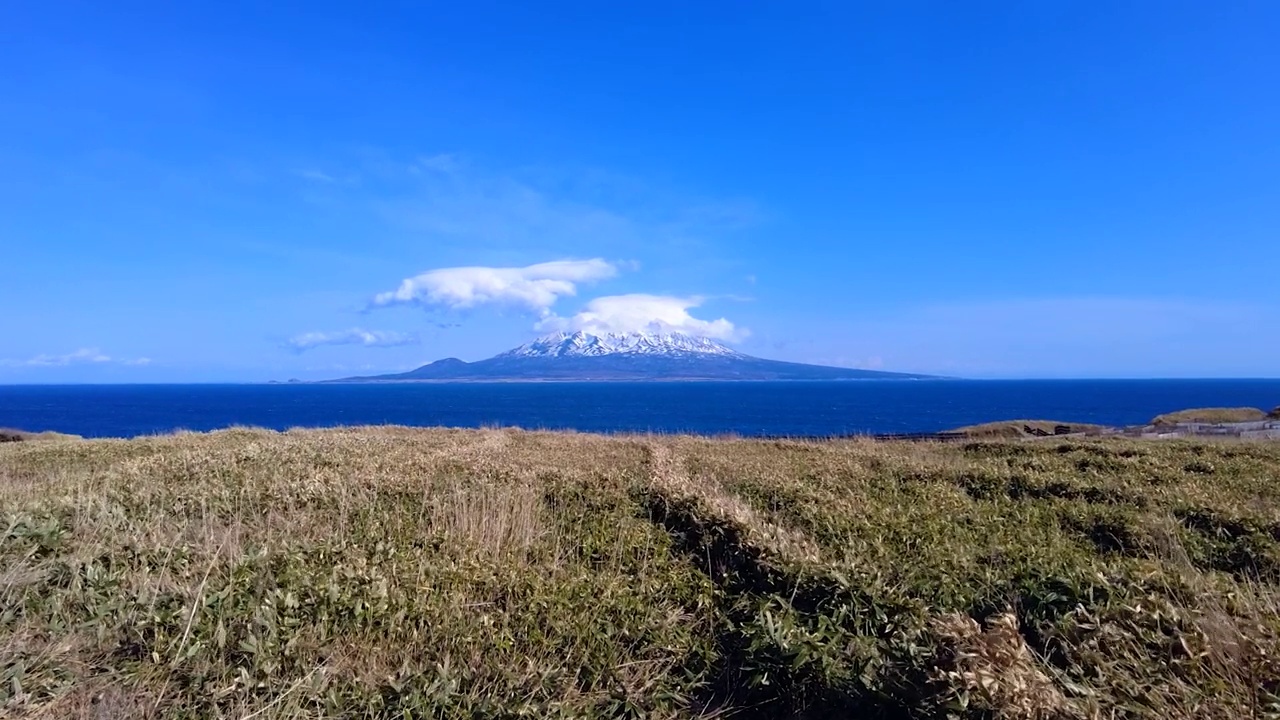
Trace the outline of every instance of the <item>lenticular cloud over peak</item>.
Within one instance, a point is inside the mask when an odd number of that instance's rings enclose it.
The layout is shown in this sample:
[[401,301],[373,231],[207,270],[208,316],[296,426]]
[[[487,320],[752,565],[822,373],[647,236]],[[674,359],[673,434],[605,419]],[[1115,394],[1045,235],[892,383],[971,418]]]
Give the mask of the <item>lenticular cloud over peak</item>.
[[561,260],[520,267],[497,267],[475,266],[434,269],[403,280],[398,288],[375,296],[371,306],[415,305],[461,311],[484,305],[502,305],[520,307],[536,312],[541,318],[535,329],[544,332],[584,332],[596,335],[639,333],[680,333],[692,336],[727,341],[742,340],[748,332],[724,318],[707,320],[693,316],[689,311],[702,305],[704,299],[699,296],[670,296],[639,293],[598,297],[586,303],[580,312],[568,317],[558,316],[551,307],[562,298],[576,295],[580,285],[615,277],[621,265],[598,258],[587,260]]
[[578,285],[614,277],[618,271],[617,265],[599,258],[587,260],[562,260],[536,264],[524,267],[491,267],[477,266],[434,269],[404,280],[396,290],[378,294],[372,302],[375,307],[409,304],[457,309],[466,309],[488,304],[521,306],[545,315],[559,298],[576,295]]
[[570,317],[551,316],[538,323],[537,329],[541,331],[581,331],[595,335],[635,333],[662,333],[671,332],[729,341],[741,340],[748,334],[745,329],[737,327],[727,319],[703,320],[691,315],[689,310],[700,306],[704,299],[700,297],[684,297],[641,294],[627,294],[593,299],[578,313]]

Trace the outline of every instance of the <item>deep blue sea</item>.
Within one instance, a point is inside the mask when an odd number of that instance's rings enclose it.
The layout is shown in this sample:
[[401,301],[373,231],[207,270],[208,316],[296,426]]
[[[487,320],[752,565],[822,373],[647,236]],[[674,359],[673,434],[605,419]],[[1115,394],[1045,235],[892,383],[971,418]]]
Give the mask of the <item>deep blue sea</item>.
[[0,426],[35,431],[51,430],[93,437],[125,437],[184,429],[202,431],[243,424],[278,429],[380,424],[469,427],[494,426],[609,432],[625,431],[783,436],[821,436],[845,434],[925,433],[994,420],[1037,418],[1116,425],[1143,424],[1159,413],[1192,407],[1244,405],[1269,409],[1280,404],[1280,380],[945,381],[553,383],[322,385],[140,385],[0,386]]

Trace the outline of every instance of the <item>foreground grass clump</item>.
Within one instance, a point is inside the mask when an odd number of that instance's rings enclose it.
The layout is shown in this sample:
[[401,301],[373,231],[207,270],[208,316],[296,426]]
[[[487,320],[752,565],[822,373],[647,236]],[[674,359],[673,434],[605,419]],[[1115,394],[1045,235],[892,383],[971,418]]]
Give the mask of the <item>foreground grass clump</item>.
[[1160,415],[1152,420],[1152,425],[1173,425],[1179,423],[1222,423],[1253,422],[1268,419],[1268,414],[1262,410],[1257,408],[1239,407],[1241,408],[1204,408],[1183,410]]
[[1207,718],[1268,717],[1280,711],[1280,445],[1076,440],[943,444],[754,441],[379,428],[279,433],[249,430],[122,441],[11,443],[0,447],[0,714],[24,717],[595,717]]

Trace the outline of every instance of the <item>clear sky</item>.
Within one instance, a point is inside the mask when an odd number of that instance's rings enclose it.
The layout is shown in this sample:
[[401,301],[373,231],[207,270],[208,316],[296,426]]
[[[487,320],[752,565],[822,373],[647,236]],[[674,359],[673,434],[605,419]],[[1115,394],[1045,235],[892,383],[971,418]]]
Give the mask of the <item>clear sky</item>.
[[753,355],[806,362],[979,377],[1280,377],[1280,2],[1131,2],[533,3],[49,2],[0,4],[0,382],[263,381],[406,369],[447,355],[478,360],[558,328],[667,327],[718,337]]

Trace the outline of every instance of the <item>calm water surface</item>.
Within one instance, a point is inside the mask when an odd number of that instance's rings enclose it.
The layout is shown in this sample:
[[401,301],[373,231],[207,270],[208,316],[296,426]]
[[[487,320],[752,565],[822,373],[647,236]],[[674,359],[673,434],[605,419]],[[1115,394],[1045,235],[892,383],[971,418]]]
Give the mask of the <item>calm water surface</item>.
[[1084,380],[1080,381],[923,381],[410,384],[398,385],[158,385],[0,386],[0,427],[67,432],[92,437],[124,437],[182,429],[209,430],[237,424],[277,428],[380,424],[470,427],[490,425],[605,432],[638,431],[787,436],[816,436],[855,433],[932,432],[991,420],[1037,418],[1119,425],[1144,423],[1160,412],[1202,406],[1248,406],[1270,408],[1280,404],[1280,380]]

